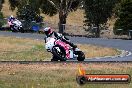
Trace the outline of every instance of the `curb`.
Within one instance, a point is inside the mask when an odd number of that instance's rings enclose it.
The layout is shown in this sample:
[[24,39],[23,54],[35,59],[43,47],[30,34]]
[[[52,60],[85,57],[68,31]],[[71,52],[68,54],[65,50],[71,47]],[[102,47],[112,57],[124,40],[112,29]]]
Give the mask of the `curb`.
[[[123,57],[132,55],[132,52],[127,51],[123,50],[116,49],[120,52],[122,53],[120,55],[110,56],[99,57],[95,57],[95,59],[101,59],[110,58],[114,58],[112,59],[119,57],[123,58],[121,57]],[[92,58],[86,58],[89,59],[94,59]]]

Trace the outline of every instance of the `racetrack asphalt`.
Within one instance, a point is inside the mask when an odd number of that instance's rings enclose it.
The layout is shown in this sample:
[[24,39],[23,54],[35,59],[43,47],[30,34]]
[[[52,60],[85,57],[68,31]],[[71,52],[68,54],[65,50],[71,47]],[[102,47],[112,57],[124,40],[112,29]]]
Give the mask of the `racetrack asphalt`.
[[[127,51],[132,52],[132,40],[126,40],[118,39],[114,39],[98,38],[94,38],[78,37],[72,37],[68,36],[68,37],[73,43],[88,44],[99,45],[101,46],[114,48]],[[14,33],[10,32],[0,31],[0,35],[7,36],[13,36],[17,37],[26,38],[38,39],[43,40],[44,38],[44,34],[30,33]],[[107,62],[122,62],[126,61],[127,62],[132,61],[132,55],[128,55],[130,56],[119,57],[111,58],[113,57],[98,58],[87,59],[84,61],[88,61],[92,62],[90,61],[95,62],[99,62],[97,61],[101,62],[101,61],[105,62],[109,61]]]

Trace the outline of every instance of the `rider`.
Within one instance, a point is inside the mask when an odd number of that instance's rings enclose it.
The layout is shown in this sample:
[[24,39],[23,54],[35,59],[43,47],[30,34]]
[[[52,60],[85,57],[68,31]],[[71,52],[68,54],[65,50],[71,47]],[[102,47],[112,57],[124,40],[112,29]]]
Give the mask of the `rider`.
[[73,47],[73,49],[77,48],[77,46],[70,42],[69,39],[62,35],[63,34],[57,33],[50,28],[52,27],[48,27],[44,28],[44,31],[46,35],[46,37],[54,37],[58,39],[62,39],[60,40],[68,44],[72,47]]
[[12,23],[16,18],[12,15],[11,15],[8,20],[10,20],[8,21]]

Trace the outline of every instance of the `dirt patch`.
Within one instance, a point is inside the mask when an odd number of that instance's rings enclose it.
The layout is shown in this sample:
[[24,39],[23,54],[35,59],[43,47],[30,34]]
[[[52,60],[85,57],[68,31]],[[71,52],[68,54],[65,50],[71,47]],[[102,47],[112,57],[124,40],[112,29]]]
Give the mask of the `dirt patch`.
[[41,72],[49,70],[53,70],[58,69],[63,70],[61,69],[66,70],[66,69],[73,70],[71,69],[76,70],[77,70],[81,64],[82,68],[84,68],[86,70],[90,69],[93,68],[91,69],[102,70],[107,69],[116,70],[121,69],[132,68],[132,64],[130,63],[73,63],[75,62],[71,63],[73,62],[69,63],[65,62],[61,63],[56,63],[50,62],[52,63],[42,63],[26,64],[21,64],[17,63],[19,64],[15,64],[11,63],[13,64],[8,63],[6,64],[7,63],[3,64],[5,63],[2,64],[1,62],[0,67],[0,73],[3,68],[5,71],[14,71],[25,70],[29,70],[36,71],[36,70]]

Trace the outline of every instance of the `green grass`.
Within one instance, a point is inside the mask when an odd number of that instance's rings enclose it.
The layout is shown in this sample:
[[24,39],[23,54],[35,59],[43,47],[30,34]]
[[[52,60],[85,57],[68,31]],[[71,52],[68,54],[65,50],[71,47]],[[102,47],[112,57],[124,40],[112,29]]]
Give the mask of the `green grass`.
[[46,50],[44,50],[44,46],[42,45],[35,45],[34,47],[28,50],[20,51],[14,52],[16,51],[10,51],[5,53],[1,56],[0,57],[1,60],[19,60],[22,61],[20,60],[28,61],[30,60],[33,61],[31,60],[35,61],[44,60],[48,58],[50,58],[50,54],[48,53],[45,54]]
[[46,51],[44,47],[44,41],[29,39],[22,38],[8,37],[2,37],[1,35],[0,40],[0,60],[3,61],[8,60],[8,61],[10,60],[15,61],[13,60],[22,61],[20,60],[25,61],[36,61],[45,60],[51,58],[51,54]]
[[[70,64],[60,63],[47,63],[43,64],[28,64],[30,65],[24,64],[0,64],[0,88],[132,88],[132,83],[128,84],[86,84],[82,86],[78,85],[76,82],[76,76],[78,72],[78,65],[80,64],[68,63]],[[107,64],[103,64],[99,63],[101,64],[82,64],[84,68],[85,68],[87,72],[85,73],[90,74],[128,74],[132,75],[132,64],[119,64],[115,63]]]

